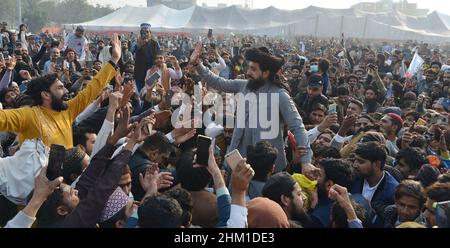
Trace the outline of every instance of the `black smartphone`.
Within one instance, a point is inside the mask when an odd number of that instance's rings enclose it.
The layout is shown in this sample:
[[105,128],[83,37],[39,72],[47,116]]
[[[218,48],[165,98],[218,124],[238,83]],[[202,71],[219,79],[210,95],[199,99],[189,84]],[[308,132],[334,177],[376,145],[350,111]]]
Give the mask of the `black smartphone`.
[[65,157],[66,150],[64,146],[53,144],[52,143],[50,150],[48,162],[48,166],[46,175],[47,177],[50,181],[62,176],[62,168]]
[[208,38],[212,38],[213,34],[213,29],[209,29],[208,32],[207,38],[208,36]]
[[208,166],[209,152],[209,146],[210,148],[212,142],[212,138],[206,136],[200,135],[198,135],[197,140],[197,154],[196,163],[200,165],[207,166]]
[[59,67],[60,69],[64,69],[64,58],[60,57],[61,58],[58,58],[56,63]]

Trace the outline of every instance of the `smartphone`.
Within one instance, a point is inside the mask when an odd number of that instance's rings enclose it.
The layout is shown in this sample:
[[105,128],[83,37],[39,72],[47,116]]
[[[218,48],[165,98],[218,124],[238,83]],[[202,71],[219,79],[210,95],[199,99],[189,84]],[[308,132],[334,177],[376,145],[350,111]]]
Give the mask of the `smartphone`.
[[49,180],[51,181],[61,176],[62,176],[62,168],[65,157],[66,150],[65,147],[60,145],[52,144],[50,150],[48,162],[48,166],[46,175]]
[[208,38],[212,38],[213,34],[213,29],[209,29],[208,32],[207,38],[208,36]]
[[212,49],[216,49],[216,44],[215,43],[211,43],[210,46]]
[[225,160],[230,168],[234,171],[239,162],[243,160],[243,159],[240,153],[237,149],[236,149],[225,155]]
[[153,88],[155,83],[156,83],[156,82],[160,77],[160,75],[156,72],[150,76],[145,82],[146,84],[149,88]]
[[206,136],[200,135],[198,135],[197,140],[197,154],[196,163],[200,165],[207,166],[208,166],[209,153],[209,149],[211,145],[212,141],[212,138]]
[[418,126],[425,126],[426,125],[426,121],[424,119],[420,118],[416,121],[415,125]]
[[59,67],[61,69],[65,68],[64,67],[64,58],[60,57],[61,58],[58,58],[56,63]]
[[334,103],[330,105],[329,105],[328,109],[328,113],[337,113],[337,105],[338,104]]

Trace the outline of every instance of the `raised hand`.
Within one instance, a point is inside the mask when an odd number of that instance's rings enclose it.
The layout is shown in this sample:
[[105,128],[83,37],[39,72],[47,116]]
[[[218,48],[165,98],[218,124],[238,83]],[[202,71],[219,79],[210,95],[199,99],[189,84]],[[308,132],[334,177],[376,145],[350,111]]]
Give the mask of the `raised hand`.
[[119,92],[114,92],[109,95],[109,108],[117,110],[120,107],[119,104],[122,100],[123,96],[123,94]]
[[337,113],[329,113],[321,123],[319,124],[318,129],[321,132],[325,131],[327,129],[334,124],[336,124],[338,120],[338,116]]
[[195,44],[194,50],[190,58],[190,63],[194,65],[197,65],[199,61],[200,57],[203,47],[202,42],[200,41]]
[[119,37],[117,33],[113,34],[113,35],[111,43],[112,43],[112,47],[111,60],[116,64],[118,63],[121,57],[122,51],[121,47],[121,43],[119,39]]
[[39,174],[35,179],[35,186],[33,194],[33,197],[37,198],[43,201],[45,201],[49,195],[53,193],[54,190],[58,187],[59,187],[63,180],[63,178],[59,177],[50,182],[46,176],[47,168],[49,167],[45,166],[41,170]]
[[123,86],[123,90],[122,91],[123,97],[120,103],[119,107],[122,107],[126,105],[129,101],[131,97],[134,93],[135,92],[134,89],[135,88],[134,81],[128,83]]
[[128,106],[126,106],[120,110],[120,118],[118,122],[118,124],[115,130],[113,135],[108,138],[108,143],[114,145],[118,142],[119,139],[128,135],[133,128],[133,127],[134,126],[129,124],[130,120],[130,110]]

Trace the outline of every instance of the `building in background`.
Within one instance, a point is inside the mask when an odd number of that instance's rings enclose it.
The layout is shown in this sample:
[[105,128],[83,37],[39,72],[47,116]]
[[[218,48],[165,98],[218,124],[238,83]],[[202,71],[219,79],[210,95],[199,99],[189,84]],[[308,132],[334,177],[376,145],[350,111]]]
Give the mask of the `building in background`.
[[147,0],[147,7],[149,7],[161,4],[173,9],[179,9],[177,10],[186,9],[196,5],[197,1],[195,0]]
[[377,2],[361,2],[352,6],[352,8],[362,11],[367,12],[377,13],[384,12],[390,12],[396,10],[407,15],[416,16],[422,16],[426,15],[430,11],[427,9],[417,9],[417,3],[408,3],[407,0],[402,0],[395,2],[392,0],[381,0]]

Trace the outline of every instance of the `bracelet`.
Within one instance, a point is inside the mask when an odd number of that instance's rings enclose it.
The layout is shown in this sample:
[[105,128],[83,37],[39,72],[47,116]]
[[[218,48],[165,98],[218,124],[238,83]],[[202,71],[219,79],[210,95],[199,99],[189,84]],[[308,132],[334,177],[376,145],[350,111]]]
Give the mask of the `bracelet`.
[[115,68],[117,71],[118,67],[116,63],[115,63],[111,60],[109,60],[108,63],[112,65],[114,69]]

